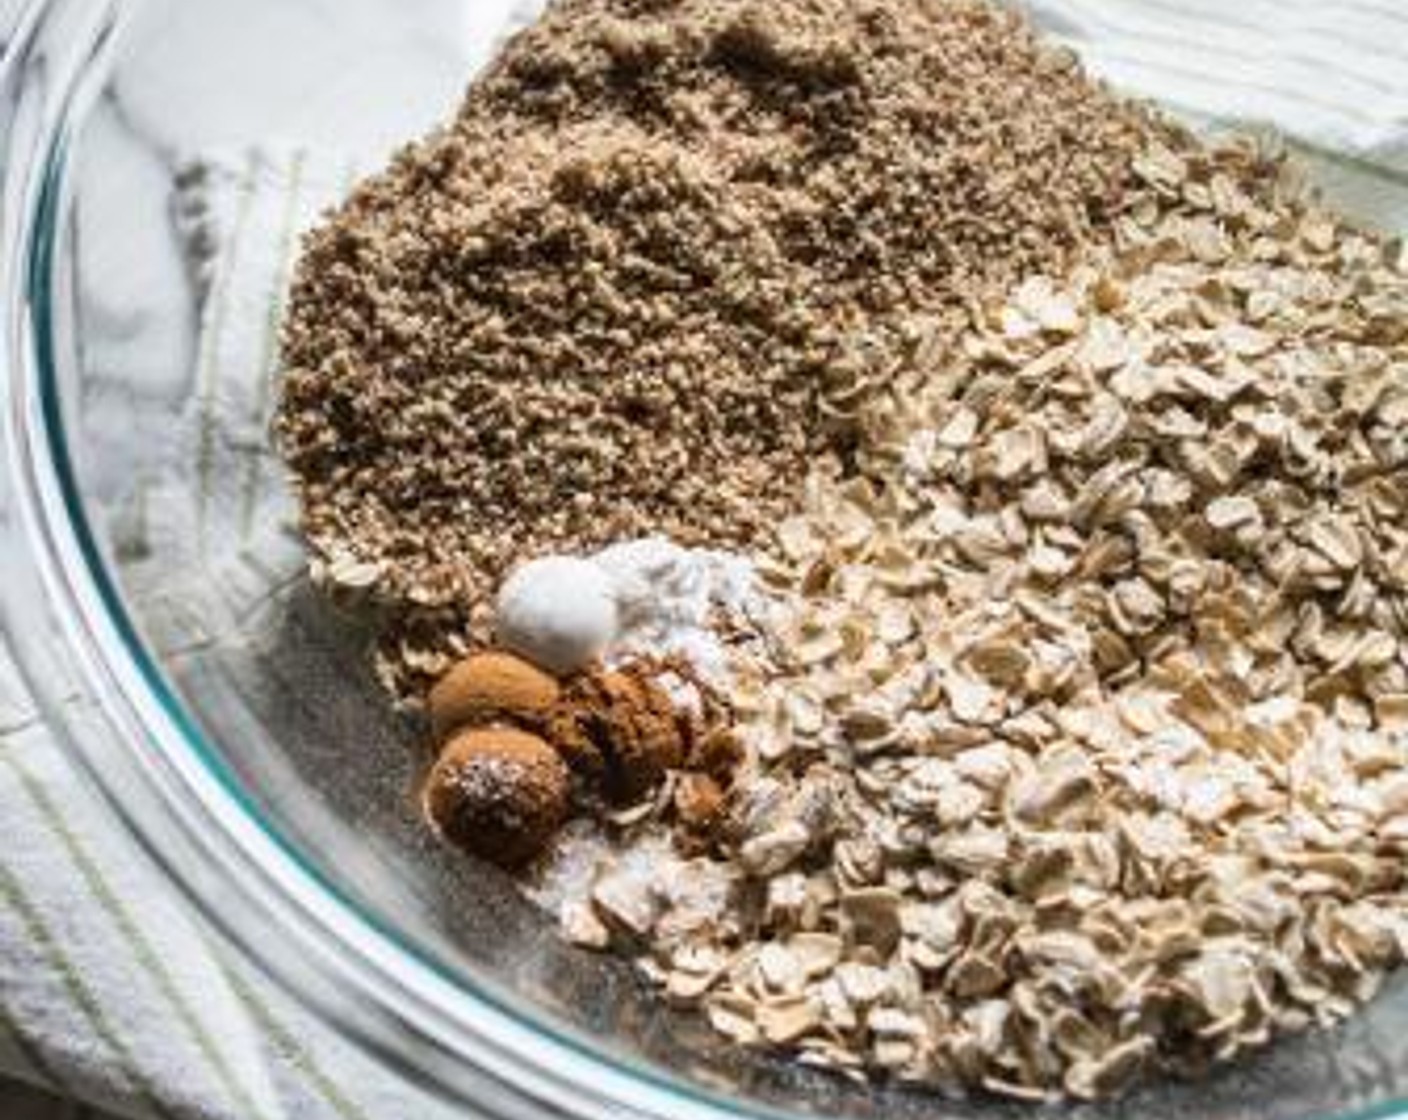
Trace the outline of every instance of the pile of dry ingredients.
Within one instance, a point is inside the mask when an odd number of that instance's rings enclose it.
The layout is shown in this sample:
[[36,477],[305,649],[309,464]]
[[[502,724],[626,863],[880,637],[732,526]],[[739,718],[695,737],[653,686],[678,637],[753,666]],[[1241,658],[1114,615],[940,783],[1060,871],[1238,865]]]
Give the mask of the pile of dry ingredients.
[[[745,551],[737,561],[644,541],[606,550],[592,563],[627,574],[555,600],[508,594],[500,636],[564,629],[536,647],[552,682],[518,665],[488,700],[462,691],[427,810],[444,835],[531,856],[557,842],[533,886],[560,906],[567,937],[632,956],[647,977],[735,1041],[850,1074],[1030,1097],[1101,1097],[1151,1073],[1194,1074],[1288,1032],[1348,1015],[1408,953],[1408,266],[1400,248],[1347,226],[1306,199],[1283,160],[1243,144],[1208,148],[1094,87],[1011,16],[969,1],[567,0],[509,48],[452,124],[363,188],[310,240],[291,307],[281,439],[299,483],[316,572],[371,594],[393,625],[385,656],[393,691],[414,695],[472,647],[472,619],[514,556],[586,551],[648,532]],[[620,731],[603,668],[668,644],[727,687],[741,758],[690,760],[662,698]],[[594,721],[586,746],[647,765],[599,810],[581,800],[601,771],[555,719],[563,704]],[[608,835],[606,854],[554,832],[574,812],[570,834]]]
[[[1117,250],[1060,280],[1033,277],[987,307],[911,399],[876,398],[857,478],[813,477],[807,512],[779,530],[784,559],[765,570],[794,613],[778,637],[782,656],[736,691],[750,711],[751,770],[740,777],[717,855],[669,876],[703,889],[668,898],[635,868],[603,868],[589,906],[617,946],[647,945],[640,964],[675,1001],[702,1007],[715,1027],[744,1044],[791,1050],[810,1063],[928,1083],[964,1083],[1021,1097],[1103,1096],[1152,1071],[1192,1075],[1289,1031],[1334,1021],[1371,996],[1408,950],[1408,268],[1402,248],[1351,230],[1301,197],[1285,166],[1242,146],[1213,150],[1152,148],[1137,166],[1160,196],[1119,225]],[[568,929],[591,940],[592,928],[573,912]]]
[[412,692],[454,652],[468,617],[516,556],[661,532],[688,544],[749,545],[796,506],[801,480],[819,454],[845,454],[854,441],[851,407],[868,382],[887,380],[937,324],[954,329],[971,299],[1036,269],[1059,270],[1132,204],[1131,160],[1157,124],[1088,83],[1068,57],[1040,49],[1018,18],[985,3],[827,0],[750,3],[737,0],[561,0],[475,84],[456,119],[364,186],[306,242],[286,322],[281,446],[300,483],[307,540],[330,574],[395,607],[400,625],[386,668]]

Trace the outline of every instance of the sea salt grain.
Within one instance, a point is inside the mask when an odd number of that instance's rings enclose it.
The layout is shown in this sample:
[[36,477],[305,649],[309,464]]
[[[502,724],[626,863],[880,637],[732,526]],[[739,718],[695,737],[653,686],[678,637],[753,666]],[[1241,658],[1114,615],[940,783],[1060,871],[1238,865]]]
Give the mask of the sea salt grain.
[[508,577],[497,600],[496,634],[501,644],[560,677],[579,671],[604,652],[618,635],[619,619],[615,587],[599,565],[572,556],[547,556],[525,563]]

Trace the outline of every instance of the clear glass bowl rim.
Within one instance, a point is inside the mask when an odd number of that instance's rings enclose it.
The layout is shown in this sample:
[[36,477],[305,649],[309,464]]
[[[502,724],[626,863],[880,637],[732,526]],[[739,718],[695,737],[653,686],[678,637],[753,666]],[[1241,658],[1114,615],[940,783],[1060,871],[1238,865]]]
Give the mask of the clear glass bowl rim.
[[[617,1060],[571,1032],[538,1019],[426,954],[340,892],[262,816],[169,687],[131,620],[90,526],[68,453],[55,363],[64,340],[56,335],[52,302],[56,236],[66,197],[68,158],[88,107],[103,80],[125,11],[142,0],[28,0],[18,12],[0,69],[0,165],[4,175],[0,222],[0,288],[6,332],[0,363],[8,532],[25,536],[31,569],[0,587],[6,629],[18,648],[20,667],[53,727],[131,832],[212,923],[324,1018],[418,1082],[434,1086],[446,1099],[492,1116],[714,1120],[798,1116],[718,1096],[668,1076]],[[118,748],[100,746],[73,722],[73,688],[95,701],[100,726]],[[1374,1120],[1408,1114],[1408,1098],[1336,1115],[1336,1120]],[[268,952],[270,927],[282,934],[286,951]],[[55,626],[62,635],[61,649],[51,648]],[[231,889],[212,890],[212,875]]]
[[[56,364],[66,341],[55,327],[53,287],[56,243],[66,201],[68,158],[120,37],[121,20],[136,0],[30,0],[15,19],[0,74],[0,165],[4,170],[0,276],[7,326],[3,370],[5,485],[12,508],[7,531],[25,537],[31,569],[4,586],[5,623],[18,649],[20,668],[50,722],[124,823],[206,917],[325,1018],[422,1084],[431,1084],[450,1100],[503,1116],[624,1117],[717,1119],[785,1114],[740,1106],[649,1069],[620,1062],[566,1029],[544,1022],[429,955],[347,897],[265,819],[173,693],[131,619],[87,517],[66,443]],[[76,729],[70,702],[74,689],[97,702],[101,728],[121,749],[96,745],[90,728]],[[293,951],[268,952],[271,927]],[[63,650],[46,648],[57,628]],[[232,889],[213,891],[212,878]]]

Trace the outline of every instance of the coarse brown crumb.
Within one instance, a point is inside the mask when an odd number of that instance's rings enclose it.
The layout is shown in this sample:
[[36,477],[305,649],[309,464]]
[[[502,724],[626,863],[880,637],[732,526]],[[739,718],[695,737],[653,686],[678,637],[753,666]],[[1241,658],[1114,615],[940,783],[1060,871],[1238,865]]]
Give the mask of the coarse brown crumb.
[[[474,85],[455,122],[406,150],[307,238],[284,333],[285,384],[278,433],[302,497],[304,529],[316,556],[370,573],[394,620],[437,607],[418,640],[443,649],[512,559],[556,547],[578,548],[651,530],[691,543],[748,544],[794,505],[801,480],[818,456],[848,452],[857,400],[897,377],[984,292],[1031,271],[1057,271],[1130,203],[1132,158],[1155,125],[1087,80],[1068,56],[1040,47],[1021,19],[983,2],[673,0],[561,0]],[[415,659],[396,644],[393,671]]]
[[680,824],[687,833],[704,834],[716,826],[723,817],[727,802],[725,790],[709,775],[696,772],[683,774],[674,791],[674,807]]

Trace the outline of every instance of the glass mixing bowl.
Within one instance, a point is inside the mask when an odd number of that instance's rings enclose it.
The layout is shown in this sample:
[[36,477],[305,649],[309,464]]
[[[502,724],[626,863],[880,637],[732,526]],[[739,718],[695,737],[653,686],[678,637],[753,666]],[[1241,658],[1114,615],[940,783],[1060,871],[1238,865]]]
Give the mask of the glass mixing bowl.
[[[135,833],[204,912],[341,1032],[370,1046],[393,1067],[479,1114],[508,1117],[982,1117],[1030,1115],[1026,1106],[862,1086],[731,1051],[697,1021],[660,1005],[619,963],[564,947],[547,920],[497,871],[429,845],[412,809],[413,733],[385,710],[362,658],[362,632],[307,586],[288,501],[263,433],[274,354],[221,370],[197,325],[224,296],[190,263],[174,198],[195,156],[275,143],[308,146],[368,166],[448,112],[503,28],[503,6],[462,0],[90,0],[53,0],[21,7],[0,91],[5,168],[0,284],[4,305],[4,424],[8,560],[2,572],[6,625],[30,679],[71,748]],[[1199,1085],[1161,1084],[1080,1115],[1221,1120],[1391,1114],[1408,1106],[1408,993],[1399,982],[1347,1026],[1290,1040]],[[1374,218],[1408,212],[1403,175],[1323,152],[1312,161],[1342,200]],[[217,414],[229,387],[246,423],[231,430]],[[1363,43],[1366,69],[1380,71],[1395,45]],[[1237,17],[1280,26],[1281,7],[1256,4]],[[1103,4],[1112,28],[1141,3]]]

